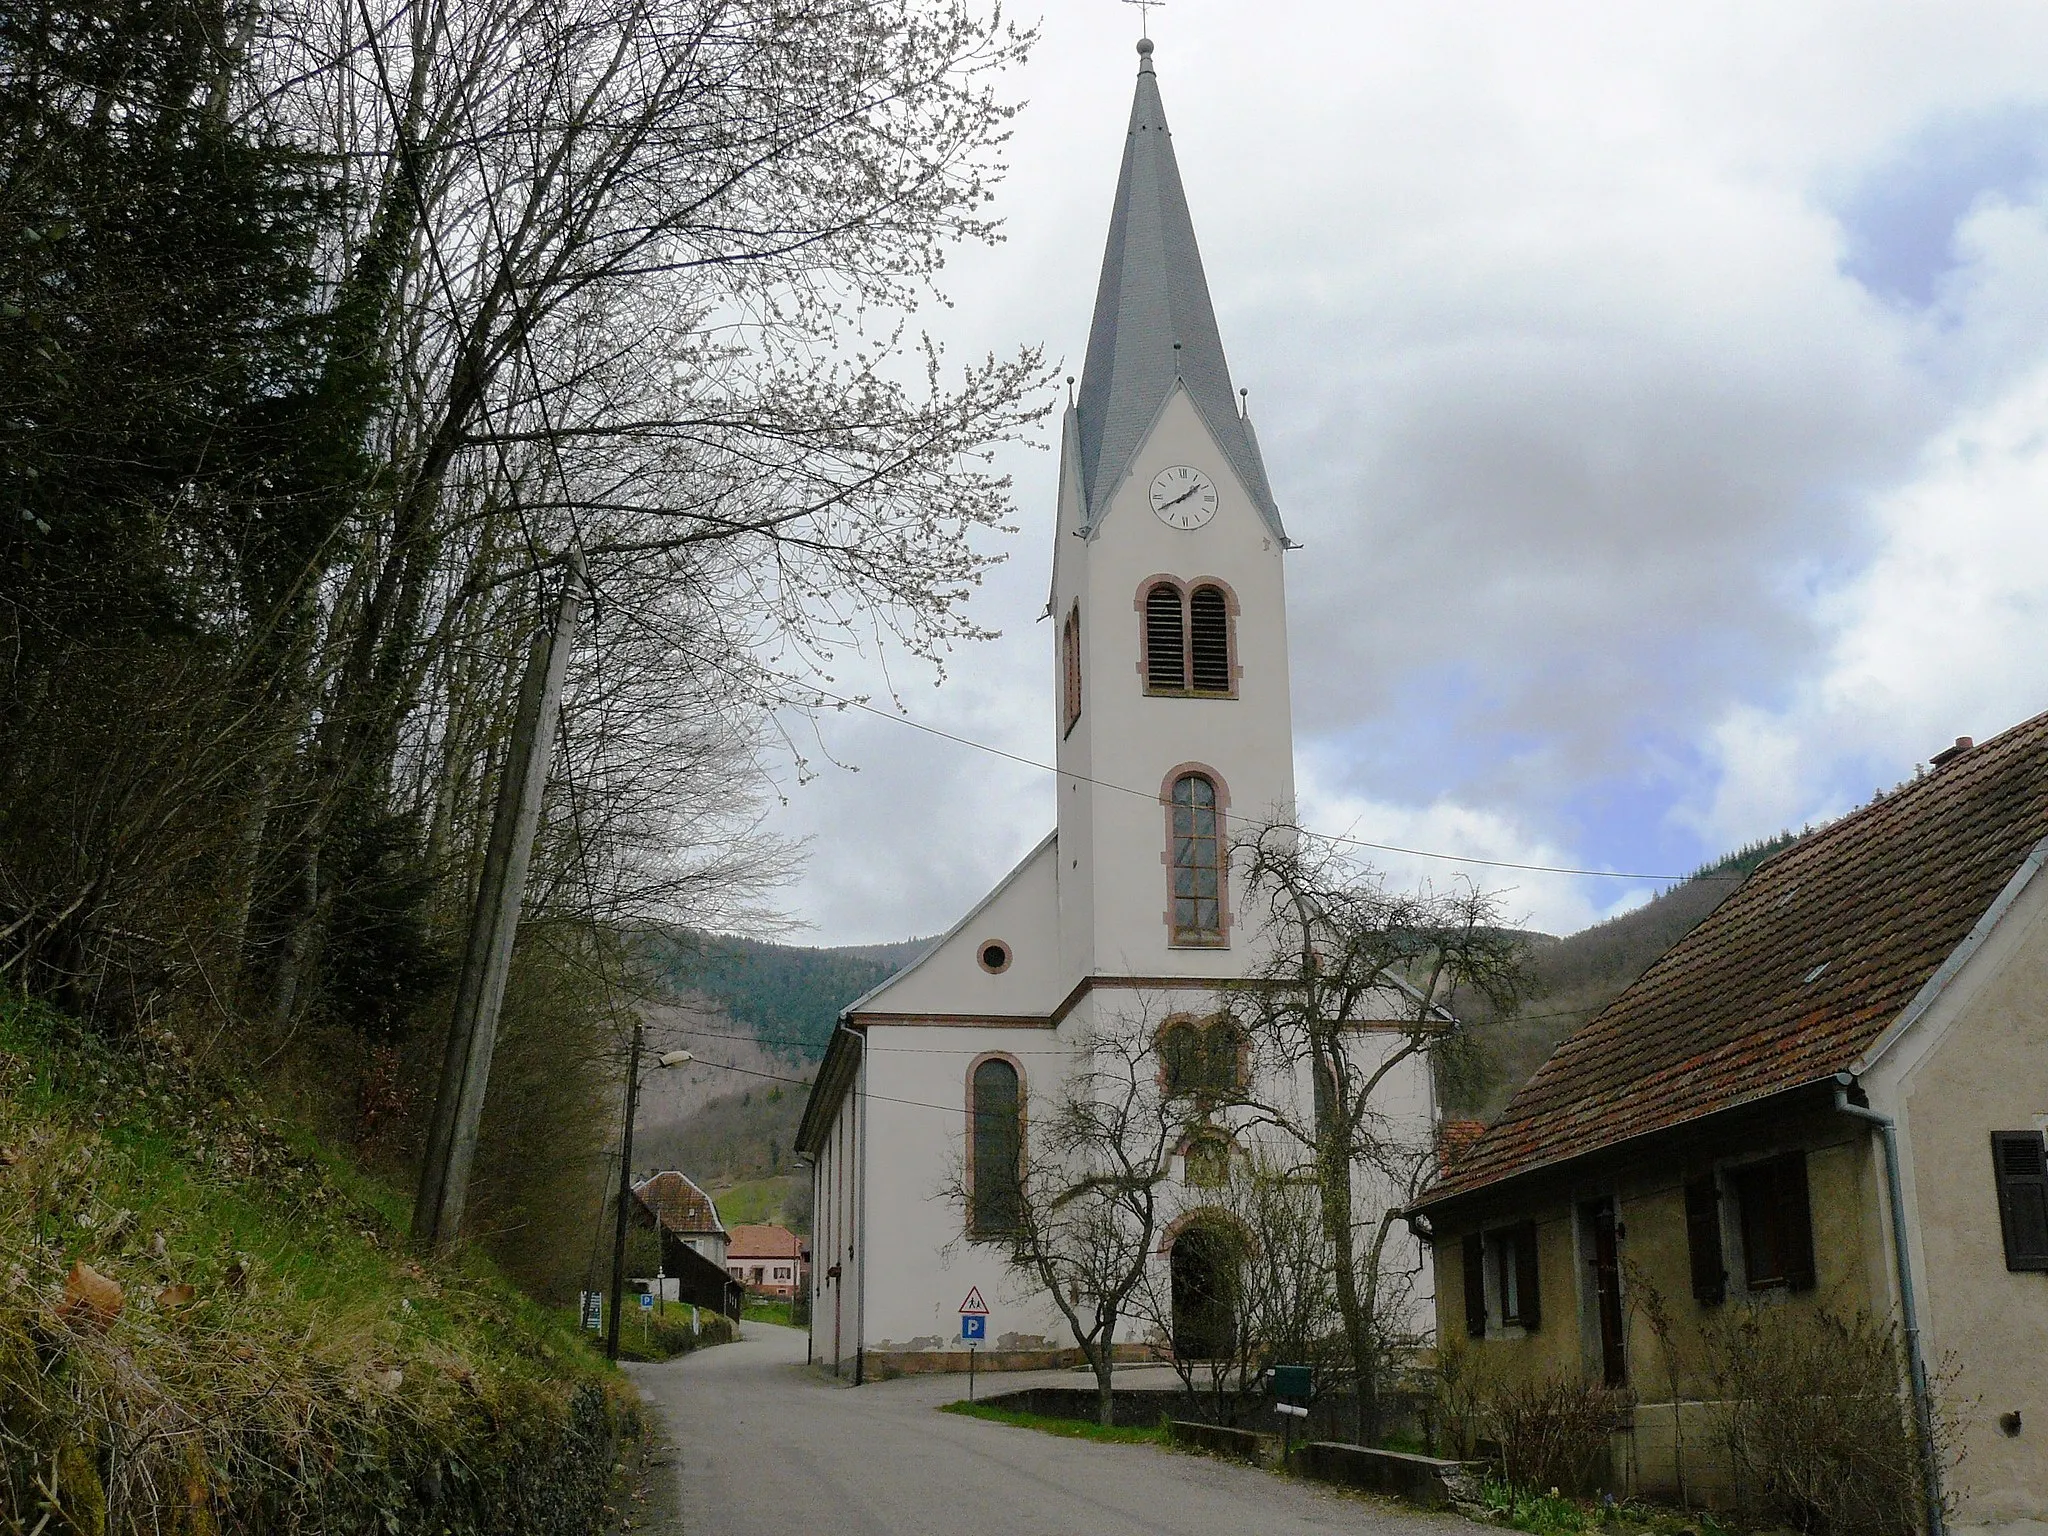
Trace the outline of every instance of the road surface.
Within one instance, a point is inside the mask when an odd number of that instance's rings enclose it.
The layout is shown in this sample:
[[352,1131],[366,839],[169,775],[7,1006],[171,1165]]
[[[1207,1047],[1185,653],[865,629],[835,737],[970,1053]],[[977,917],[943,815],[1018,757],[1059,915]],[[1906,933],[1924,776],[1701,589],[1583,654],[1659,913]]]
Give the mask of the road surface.
[[[839,1536],[1268,1536],[1347,1532],[1386,1536],[1463,1536],[1478,1529],[1456,1516],[1419,1513],[1394,1503],[1344,1494],[1234,1464],[1145,1445],[1097,1444],[940,1413],[936,1405],[965,1396],[964,1377],[912,1378],[853,1389],[830,1382],[806,1368],[804,1334],[748,1322],[743,1340],[659,1365],[631,1367],[631,1375],[667,1430],[674,1497],[652,1499],[656,1528],[672,1525],[679,1506],[682,1536],[788,1536],[791,1531],[827,1531]],[[999,1391],[1018,1381],[982,1378]]]

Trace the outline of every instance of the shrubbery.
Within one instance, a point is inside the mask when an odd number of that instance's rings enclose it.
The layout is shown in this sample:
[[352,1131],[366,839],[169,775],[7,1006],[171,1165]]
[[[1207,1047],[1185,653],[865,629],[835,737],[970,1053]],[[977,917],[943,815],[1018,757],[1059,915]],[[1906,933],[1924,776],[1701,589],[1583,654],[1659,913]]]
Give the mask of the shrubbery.
[[1458,1456],[1488,1455],[1498,1461],[1502,1480],[1513,1489],[1586,1493],[1600,1486],[1610,1474],[1608,1453],[1611,1435],[1625,1426],[1634,1395],[1558,1374],[1527,1380],[1488,1378],[1464,1350],[1446,1349],[1439,1358],[1435,1411],[1446,1450]]
[[[1806,1531],[1902,1536],[1919,1528],[1924,1510],[1924,1463],[1919,1432],[1914,1423],[1901,1348],[1893,1327],[1864,1312],[1824,1304],[1813,1310],[1763,1306],[1729,1309],[1705,1330],[1715,1394],[1727,1404],[1720,1440],[1735,1468],[1740,1496],[1754,1518]],[[1944,1456],[1953,1439],[1950,1417],[1936,1410],[1932,1454]]]

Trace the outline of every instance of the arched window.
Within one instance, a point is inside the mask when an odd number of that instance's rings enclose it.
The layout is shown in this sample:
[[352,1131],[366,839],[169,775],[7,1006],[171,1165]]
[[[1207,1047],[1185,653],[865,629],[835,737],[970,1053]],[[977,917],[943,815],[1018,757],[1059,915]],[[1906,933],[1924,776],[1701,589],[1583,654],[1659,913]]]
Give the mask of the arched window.
[[976,1064],[971,1077],[971,1166],[970,1235],[977,1238],[1005,1237],[1017,1232],[1021,1217],[1022,1106],[1020,1078],[1016,1067],[1009,1061],[993,1057]]
[[1082,714],[1082,687],[1080,616],[1077,602],[1064,621],[1062,633],[1063,701],[1063,732],[1070,732]]
[[1223,590],[1214,586],[1200,586],[1190,596],[1191,669],[1193,689],[1198,692],[1229,693],[1232,685],[1227,600]]
[[1176,945],[1220,945],[1223,941],[1221,885],[1221,853],[1216,783],[1203,773],[1185,773],[1175,780],[1171,796],[1171,939]]
[[1153,691],[1185,691],[1187,687],[1186,672],[1186,638],[1183,594],[1176,585],[1163,581],[1154,585],[1147,594],[1145,605],[1146,675],[1148,688]]
[[1240,1092],[1244,1080],[1243,1037],[1228,1015],[1219,1014],[1201,1020],[1184,1016],[1169,1019],[1158,1036],[1164,1089],[1171,1097],[1192,1097],[1211,1103],[1227,1101]]

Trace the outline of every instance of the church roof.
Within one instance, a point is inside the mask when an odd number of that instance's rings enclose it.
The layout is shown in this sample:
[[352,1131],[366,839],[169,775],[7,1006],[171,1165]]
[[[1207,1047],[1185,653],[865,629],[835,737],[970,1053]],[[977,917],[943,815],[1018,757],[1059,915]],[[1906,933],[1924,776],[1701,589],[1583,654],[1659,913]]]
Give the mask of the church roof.
[[1087,523],[1093,527],[1178,381],[1183,386],[1276,537],[1286,538],[1248,418],[1239,413],[1152,63],[1148,39],[1139,43],[1139,72],[1081,383],[1078,406],[1081,485]]

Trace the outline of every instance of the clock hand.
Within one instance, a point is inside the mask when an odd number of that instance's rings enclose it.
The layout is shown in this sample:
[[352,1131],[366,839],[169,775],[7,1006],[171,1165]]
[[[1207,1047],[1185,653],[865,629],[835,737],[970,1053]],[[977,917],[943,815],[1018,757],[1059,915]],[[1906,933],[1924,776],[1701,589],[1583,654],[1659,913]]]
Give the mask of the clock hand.
[[1198,484],[1162,505],[1158,510],[1164,511],[1188,499],[1203,487]]

